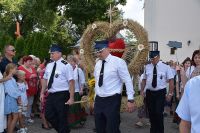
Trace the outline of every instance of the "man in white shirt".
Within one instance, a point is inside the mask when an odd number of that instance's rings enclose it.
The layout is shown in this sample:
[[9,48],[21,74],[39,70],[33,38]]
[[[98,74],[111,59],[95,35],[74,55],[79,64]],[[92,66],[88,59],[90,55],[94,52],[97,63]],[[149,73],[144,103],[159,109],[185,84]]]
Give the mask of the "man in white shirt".
[[150,51],[149,56],[151,60],[151,64],[147,64],[145,67],[143,79],[141,89],[141,93],[144,97],[144,87],[146,90],[146,101],[149,114],[149,116],[151,124],[150,133],[164,133],[164,128],[163,115],[165,102],[166,90],[167,84],[169,81],[169,94],[168,92],[167,97],[168,101],[170,101],[173,94],[174,84],[173,80],[174,76],[172,73],[171,68],[167,65],[161,62],[160,59],[159,55],[159,51]]
[[134,108],[134,93],[132,81],[129,73],[128,70],[126,62],[120,58],[111,55],[108,48],[108,43],[107,39],[102,41],[96,41],[95,44],[95,48],[97,55],[99,59],[96,63],[94,72],[95,82],[95,89],[96,95],[94,108],[95,120],[96,129],[97,133],[120,133],[119,127],[120,123],[120,113],[121,95],[123,83],[125,83],[127,90],[128,101],[127,104],[127,108],[129,112],[133,112]]
[[[47,65],[44,76],[44,81],[42,84],[42,88],[40,96],[41,101],[43,101],[45,91],[48,90],[49,95],[48,95],[46,103],[45,115],[46,119],[50,122],[54,129],[59,133],[69,133],[70,131],[69,127],[68,126],[67,117],[69,106],[73,104],[74,100],[74,79],[73,70],[72,66],[65,61],[62,57],[62,50],[60,46],[58,45],[52,45],[50,52],[52,62]],[[67,105],[64,104],[67,102]]]
[[180,129],[180,133],[196,133],[200,132],[200,105],[199,107],[200,98],[199,93],[200,95],[200,76],[197,76],[189,80],[186,84],[183,95],[176,110],[176,112],[179,116],[181,118]]

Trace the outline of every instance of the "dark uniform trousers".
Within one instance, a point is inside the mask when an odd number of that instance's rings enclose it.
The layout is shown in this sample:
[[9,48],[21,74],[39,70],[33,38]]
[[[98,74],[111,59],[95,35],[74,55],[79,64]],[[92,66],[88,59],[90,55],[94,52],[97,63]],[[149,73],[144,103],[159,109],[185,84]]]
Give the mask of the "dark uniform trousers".
[[121,94],[115,94],[115,95],[107,97],[100,97],[97,95],[95,99],[94,111],[95,119],[95,124],[97,133],[120,133],[119,127],[120,123],[120,112],[121,98]]
[[69,91],[60,91],[62,92],[49,93],[48,97],[47,98],[46,105],[45,116],[47,120],[48,120],[58,133],[70,133],[70,130],[68,126],[67,117],[69,106],[70,105],[65,105],[65,102],[67,102],[70,96],[69,95]]
[[165,102],[166,90],[167,89],[163,89],[161,90],[155,91],[147,90],[146,93],[146,101],[149,114],[149,116],[151,124],[150,133],[164,133],[164,126],[163,115]]

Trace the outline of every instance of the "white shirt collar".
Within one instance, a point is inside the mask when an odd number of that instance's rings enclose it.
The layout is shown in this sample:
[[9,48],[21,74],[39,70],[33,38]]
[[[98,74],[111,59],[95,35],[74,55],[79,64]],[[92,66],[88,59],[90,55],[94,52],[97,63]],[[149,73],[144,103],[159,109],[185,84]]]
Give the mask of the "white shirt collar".
[[63,61],[61,60],[65,60],[61,57],[59,60],[53,62],[55,63],[56,62],[57,63]]
[[[158,66],[163,62],[161,61],[157,61],[159,62],[155,65],[157,66]],[[153,65],[154,67],[154,64],[150,63]]]
[[112,55],[110,54],[106,57],[105,61],[108,62],[109,62],[109,61],[112,57]]

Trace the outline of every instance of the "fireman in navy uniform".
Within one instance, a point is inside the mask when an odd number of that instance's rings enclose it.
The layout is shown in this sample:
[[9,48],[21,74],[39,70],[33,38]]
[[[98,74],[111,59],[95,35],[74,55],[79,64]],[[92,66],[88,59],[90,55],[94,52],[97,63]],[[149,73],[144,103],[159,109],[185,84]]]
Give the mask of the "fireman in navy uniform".
[[108,43],[107,39],[102,41],[96,41],[95,44],[95,48],[97,56],[99,59],[96,63],[94,71],[95,83],[95,91],[96,95],[94,109],[95,120],[96,132],[99,133],[120,133],[119,127],[120,125],[120,115],[121,95],[123,83],[125,83],[127,90],[128,101],[127,104],[127,108],[129,112],[133,112],[134,108],[134,93],[132,81],[129,73],[128,70],[126,62],[122,59],[111,55],[108,48]]
[[[145,68],[145,70],[143,74],[144,75],[143,77],[141,89],[141,93],[144,97],[144,93],[143,91],[145,87],[146,89],[146,101],[149,114],[149,116],[151,124],[150,133],[164,133],[164,129],[163,114],[164,110],[165,100],[167,98],[168,101],[170,101],[173,95],[174,83],[173,79],[174,77],[172,72],[169,66],[160,61],[160,55],[159,57],[160,52],[158,51],[150,51],[149,53],[149,57],[151,61],[151,63],[146,65]],[[169,82],[169,91],[166,97],[166,87]]]
[[[69,106],[69,105],[73,104],[74,100],[74,79],[72,66],[65,61],[62,57],[62,50],[60,46],[55,44],[51,46],[50,50],[50,54],[52,62],[47,65],[44,76],[45,81],[42,84],[42,89],[40,99],[43,100],[45,90],[48,89],[49,96],[47,97],[45,114],[46,119],[50,122],[54,129],[59,133],[69,133],[70,131],[67,121],[67,114]],[[64,104],[67,102],[67,105]]]

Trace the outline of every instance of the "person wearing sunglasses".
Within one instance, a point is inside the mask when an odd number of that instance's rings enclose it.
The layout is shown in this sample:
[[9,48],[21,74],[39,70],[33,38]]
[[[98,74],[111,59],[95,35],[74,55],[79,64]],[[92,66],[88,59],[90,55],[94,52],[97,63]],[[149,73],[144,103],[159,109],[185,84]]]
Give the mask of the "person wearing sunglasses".
[[16,51],[13,45],[9,44],[7,45],[5,45],[4,50],[4,57],[3,57],[1,62],[0,63],[0,70],[2,74],[4,73],[5,69],[5,67],[8,65],[6,64],[12,63],[17,64],[17,61],[13,59],[14,55],[15,57]]

